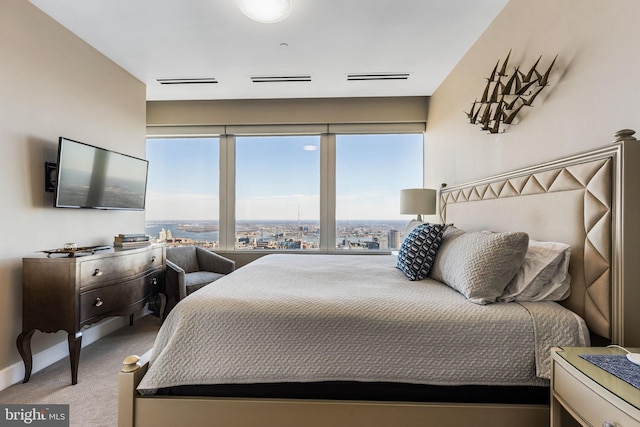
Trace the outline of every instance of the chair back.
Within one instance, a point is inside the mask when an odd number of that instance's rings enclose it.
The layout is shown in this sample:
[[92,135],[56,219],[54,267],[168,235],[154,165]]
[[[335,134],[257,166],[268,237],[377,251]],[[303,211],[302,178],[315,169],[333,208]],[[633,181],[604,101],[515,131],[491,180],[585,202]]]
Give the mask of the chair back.
[[182,246],[178,247],[170,247],[166,249],[166,258],[183,269],[187,273],[199,271],[200,269],[196,253],[196,246]]

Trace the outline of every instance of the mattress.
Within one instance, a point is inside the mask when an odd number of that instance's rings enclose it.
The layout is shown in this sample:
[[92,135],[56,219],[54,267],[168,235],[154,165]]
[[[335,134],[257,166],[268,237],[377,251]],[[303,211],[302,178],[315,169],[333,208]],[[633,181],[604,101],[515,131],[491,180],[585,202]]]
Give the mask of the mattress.
[[247,265],[182,300],[169,315],[161,327],[154,345],[148,371],[137,388],[141,394],[151,394],[166,387],[215,384],[300,383],[336,381],[454,386],[469,385],[510,386],[547,386],[549,377],[549,349],[553,346],[580,346],[588,344],[588,333],[583,319],[554,302],[473,304],[458,292],[435,280],[410,281],[395,267],[396,257],[388,255],[271,254]]

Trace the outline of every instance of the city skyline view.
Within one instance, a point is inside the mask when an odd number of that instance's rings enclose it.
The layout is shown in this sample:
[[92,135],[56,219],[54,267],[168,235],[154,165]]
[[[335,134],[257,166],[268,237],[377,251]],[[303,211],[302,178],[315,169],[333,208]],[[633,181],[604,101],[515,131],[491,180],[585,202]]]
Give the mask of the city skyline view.
[[[320,136],[316,135],[296,136],[237,137],[235,147],[236,170],[235,187],[236,221],[251,220],[318,220],[320,215]],[[336,220],[369,220],[410,219],[399,213],[399,196],[400,188],[422,187],[422,135],[418,134],[382,135],[336,135]],[[220,151],[219,138],[166,138],[147,140],[147,157],[149,164],[146,215],[147,221],[192,221],[217,220],[220,208],[219,195],[220,181],[219,177]]]
[[[236,225],[234,248],[239,249],[311,250],[320,249],[320,226],[318,222],[293,220],[249,221],[238,221]],[[408,221],[400,220],[381,220],[377,221],[365,220],[343,220],[336,223],[335,249],[386,250],[399,249]],[[209,249],[219,249],[219,225],[217,221],[146,221],[146,234],[153,238],[166,243],[170,246],[191,245],[195,244]]]

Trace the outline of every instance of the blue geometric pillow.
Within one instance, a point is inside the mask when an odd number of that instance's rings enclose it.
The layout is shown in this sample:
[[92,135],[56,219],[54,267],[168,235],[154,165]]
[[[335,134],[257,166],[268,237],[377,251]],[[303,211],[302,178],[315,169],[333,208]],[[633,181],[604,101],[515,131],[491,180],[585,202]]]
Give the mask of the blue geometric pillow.
[[405,273],[406,276],[412,281],[421,280],[427,277],[432,267],[442,239],[442,235],[446,227],[445,224],[431,224],[427,223],[418,226],[412,230],[403,242],[399,250],[396,267]]

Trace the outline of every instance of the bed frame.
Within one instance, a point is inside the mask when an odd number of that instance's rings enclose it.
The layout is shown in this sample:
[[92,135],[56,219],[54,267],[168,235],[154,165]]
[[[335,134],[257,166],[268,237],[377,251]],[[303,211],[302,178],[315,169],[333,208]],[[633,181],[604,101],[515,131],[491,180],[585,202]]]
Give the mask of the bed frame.
[[[640,347],[640,311],[636,308],[640,298],[640,222],[640,142],[633,138],[633,131],[625,130],[617,133],[614,144],[557,160],[441,190],[440,210],[443,220],[465,230],[526,231],[535,240],[561,241],[572,245],[570,269],[572,293],[564,305],[584,318],[593,334],[593,342]],[[409,403],[312,400],[139,396],[135,389],[147,370],[150,351],[141,357],[126,358],[119,380],[118,427],[174,426],[178,425],[239,427],[244,426],[285,427],[292,426],[365,426],[369,427],[395,425],[406,427],[430,425],[445,426],[511,426],[536,427],[549,425],[549,406],[543,405]]]

